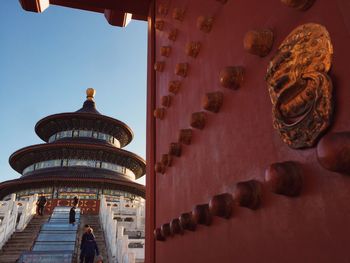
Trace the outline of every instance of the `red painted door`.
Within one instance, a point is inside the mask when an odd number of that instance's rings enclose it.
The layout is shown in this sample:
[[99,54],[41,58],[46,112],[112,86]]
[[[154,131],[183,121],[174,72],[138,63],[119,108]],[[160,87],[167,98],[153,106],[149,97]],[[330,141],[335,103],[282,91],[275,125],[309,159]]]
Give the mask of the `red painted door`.
[[[155,79],[154,107],[158,109],[155,124],[155,139],[149,138],[148,146],[155,145],[155,162],[149,165],[153,169],[154,163],[161,162],[163,155],[168,153],[172,143],[177,143],[180,129],[192,129],[192,139],[189,145],[181,144],[181,154],[177,144],[172,145],[173,156],[171,167],[157,166],[158,172],[154,174],[155,201],[155,226],[159,227],[178,217],[183,213],[191,211],[195,205],[207,204],[213,196],[223,193],[235,193],[236,183],[253,179],[261,182],[262,192],[261,206],[255,210],[235,205],[232,217],[228,219],[214,217],[210,226],[198,225],[196,231],[185,230],[183,235],[176,235],[155,243],[155,262],[160,263],[218,262],[222,263],[239,262],[349,262],[350,229],[348,225],[350,214],[348,202],[350,198],[350,180],[347,176],[324,169],[317,160],[317,147],[302,149],[293,149],[284,143],[272,124],[272,106],[265,78],[269,62],[277,51],[278,47],[293,29],[300,25],[311,22],[323,25],[330,34],[334,52],[330,74],[334,87],[335,110],[330,128],[326,133],[350,130],[349,111],[350,90],[346,80],[349,74],[350,18],[350,6],[347,0],[330,1],[318,0],[307,10],[302,11],[286,6],[278,0],[228,0],[226,4],[213,0],[156,0],[155,60],[151,60],[149,67],[158,61]],[[276,162],[294,161],[300,164],[304,180],[301,194],[296,197],[278,195],[268,190],[264,177],[266,168]],[[272,50],[264,57],[253,55],[244,49],[243,42],[246,32],[256,29],[271,29],[274,35]],[[223,88],[220,84],[220,71],[227,66],[242,66],[245,72],[243,82],[238,90]],[[203,109],[203,98],[207,93],[220,91],[223,95],[223,104],[217,114]],[[192,113],[205,112],[205,125],[203,129],[191,128],[190,123]],[[186,47],[191,42],[199,42],[200,49],[196,58],[189,56]],[[202,24],[202,31],[198,26],[200,16],[213,18],[213,23]],[[169,89],[170,81],[180,81],[181,85],[175,95],[174,86]],[[187,63],[188,71],[182,68],[178,63]],[[175,28],[178,36],[174,40]]]

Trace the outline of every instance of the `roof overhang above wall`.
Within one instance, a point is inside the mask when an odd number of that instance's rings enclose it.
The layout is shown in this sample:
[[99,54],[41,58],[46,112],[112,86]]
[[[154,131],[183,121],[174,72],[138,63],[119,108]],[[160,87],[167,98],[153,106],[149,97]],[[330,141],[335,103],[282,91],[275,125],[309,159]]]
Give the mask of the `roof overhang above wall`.
[[103,13],[109,24],[116,26],[124,27],[133,19],[147,21],[150,0],[19,0],[21,5],[24,10],[34,12],[40,13],[44,11],[51,5],[55,5],[78,9],[101,13]]

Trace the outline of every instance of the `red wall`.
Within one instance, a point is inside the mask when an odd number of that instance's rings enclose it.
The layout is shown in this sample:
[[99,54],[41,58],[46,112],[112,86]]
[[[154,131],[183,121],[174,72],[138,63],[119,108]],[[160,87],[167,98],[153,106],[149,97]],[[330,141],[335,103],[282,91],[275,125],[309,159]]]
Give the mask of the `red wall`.
[[[80,200],[78,206],[78,208],[80,208],[82,214],[93,215],[98,215],[99,213],[100,204],[100,200]],[[56,206],[73,206],[73,200],[61,199],[49,199],[45,207],[45,212],[49,214],[51,214]]]
[[[291,160],[301,162],[305,179],[303,193],[297,199],[280,196],[264,190],[262,207],[255,211],[244,208],[236,209],[232,218],[227,220],[215,217],[212,226],[199,226],[195,232],[187,232],[182,236],[177,235],[162,242],[155,242],[155,263],[218,262],[222,263],[235,262],[350,262],[350,228],[348,224],[350,220],[350,177],[324,170],[317,161],[315,148],[304,150],[293,150],[283,143],[278,134],[273,128],[271,115],[272,105],[264,79],[269,61],[284,38],[299,25],[310,22],[320,23],[326,27],[330,33],[334,48],[334,56],[331,74],[336,93],[336,111],[331,131],[345,131],[350,129],[350,89],[346,79],[349,75],[350,48],[350,2],[346,0],[317,0],[308,11],[297,11],[284,5],[278,0],[229,0],[225,6],[214,0],[156,0],[156,8],[163,2],[170,8],[166,16],[157,14],[156,19],[165,20],[164,31],[156,31],[155,60],[166,62],[164,71],[157,73],[155,83],[155,97],[156,107],[160,107],[160,98],[168,93],[168,81],[182,79],[174,75],[175,63],[188,62],[190,66],[188,77],[184,79],[180,92],[173,98],[173,102],[164,119],[156,121],[156,141],[148,141],[148,146],[155,144],[155,159],[159,161],[162,153],[168,153],[169,143],[177,141],[179,129],[188,128],[191,113],[202,110],[201,101],[205,93],[218,90],[224,92],[224,104],[218,114],[209,113],[206,127],[201,131],[195,130],[191,146],[182,146],[182,156],[175,159],[171,168],[164,174],[155,174],[155,223],[158,227],[185,212],[191,211],[194,205],[208,202],[213,195],[232,191],[236,182],[252,179],[263,181],[265,168],[272,163]],[[271,28],[276,35],[272,52],[265,59],[246,53],[243,48],[243,37],[247,31],[255,28]],[[221,88],[219,82],[219,72],[224,66],[244,66],[246,73],[244,83],[241,89],[234,91]],[[215,21],[211,32],[207,34],[197,29],[196,20],[199,15],[215,15]],[[202,49],[197,59],[186,57],[185,44],[189,41],[201,41]],[[171,13],[175,7],[186,8],[184,22],[174,20]],[[176,42],[169,41],[166,34],[174,27],[178,28],[179,33]],[[170,58],[163,58],[160,54],[160,46],[172,46]],[[151,252],[147,252],[148,262],[152,262]],[[148,251],[152,251],[152,243],[147,243]],[[150,219],[147,226],[153,226]],[[149,67],[153,67],[152,58]],[[154,87],[149,83],[149,90]]]

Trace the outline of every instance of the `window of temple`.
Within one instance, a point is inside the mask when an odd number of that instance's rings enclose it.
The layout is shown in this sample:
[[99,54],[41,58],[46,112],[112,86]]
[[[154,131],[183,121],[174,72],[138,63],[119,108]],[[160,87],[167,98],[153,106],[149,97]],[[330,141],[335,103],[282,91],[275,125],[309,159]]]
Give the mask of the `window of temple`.
[[37,194],[44,193],[44,194],[47,199],[51,199],[52,197],[53,188],[51,187],[47,187],[49,188],[36,188],[28,189],[17,192],[16,193],[16,200],[19,201],[19,200],[24,201],[30,198],[32,195]]
[[62,166],[68,166],[68,159],[63,159],[62,162]]
[[49,160],[36,163],[27,167],[23,170],[23,175],[25,175],[31,172],[42,169],[58,167],[67,167],[65,166],[72,167],[85,167],[100,168],[104,169],[109,170],[123,174],[126,176],[132,178],[130,179],[135,179],[135,174],[129,169],[125,167],[116,164],[98,161],[94,160],[72,159],[56,159],[54,160]]
[[62,132],[62,138],[67,137],[72,137],[72,131],[66,131]]
[[106,141],[108,140],[108,135],[107,135],[103,133],[99,133],[98,138],[99,139]]
[[116,147],[120,148],[120,144],[119,140],[112,136],[104,133],[90,130],[68,130],[66,131],[62,131],[50,136],[49,140],[49,144],[50,143],[63,138],[76,138],[80,137],[87,138],[92,138],[96,139],[103,140],[115,146]]
[[92,137],[92,131],[82,130],[80,130],[79,135],[79,137]]
[[142,242],[131,242],[128,244],[128,248],[143,248],[144,246]]
[[31,165],[29,166],[23,170],[23,174],[26,174],[30,172],[34,171],[34,166],[36,165]]
[[58,199],[72,199],[76,196],[78,196],[80,200],[86,200],[93,199],[97,199],[97,194],[98,190],[96,188],[78,187],[60,187],[58,190]]
[[103,189],[102,193],[106,198],[107,202],[115,202],[118,206],[118,203],[120,207],[120,198],[123,197],[125,201],[131,201],[129,202],[137,201],[141,201],[142,198],[131,193],[125,192],[119,190],[109,189]]
[[[74,130],[73,133],[73,137],[79,137],[79,130]],[[56,134],[58,135],[61,133]],[[57,137],[56,138],[57,140]]]

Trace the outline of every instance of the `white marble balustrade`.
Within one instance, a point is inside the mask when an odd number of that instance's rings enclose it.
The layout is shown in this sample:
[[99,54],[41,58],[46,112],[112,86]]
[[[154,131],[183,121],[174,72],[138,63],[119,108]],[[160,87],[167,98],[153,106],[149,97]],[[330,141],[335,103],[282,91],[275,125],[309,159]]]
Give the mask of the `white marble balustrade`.
[[[144,260],[144,238],[139,238],[135,239],[129,238],[129,236],[125,234],[125,230],[138,231],[144,231],[144,202],[127,202],[122,197],[117,206],[116,203],[109,203],[103,195],[100,204],[100,220],[103,228],[110,261],[110,263],[133,263]],[[133,222],[118,222],[115,218],[117,217],[124,218],[126,217],[133,218]],[[140,244],[140,247],[129,247],[129,243],[136,243]]]
[[[12,193],[10,200],[6,201],[0,201],[0,250],[4,246],[7,241],[15,231],[21,231],[25,228],[36,212],[36,207],[37,195],[31,196],[28,201],[16,201],[16,195]],[[19,216],[18,225],[17,220]]]

